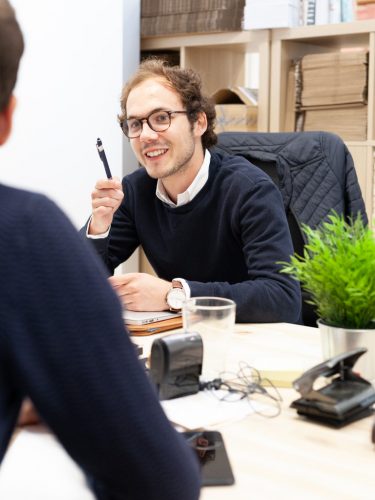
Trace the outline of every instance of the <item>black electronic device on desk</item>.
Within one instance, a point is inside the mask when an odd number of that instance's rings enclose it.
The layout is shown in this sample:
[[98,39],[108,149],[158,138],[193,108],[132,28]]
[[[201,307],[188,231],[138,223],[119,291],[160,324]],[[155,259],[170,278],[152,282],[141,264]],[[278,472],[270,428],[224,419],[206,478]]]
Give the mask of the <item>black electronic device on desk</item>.
[[171,334],[155,340],[152,345],[150,359],[150,377],[156,386],[160,400],[166,400],[178,397],[194,394],[199,391],[199,378],[202,369],[203,353],[203,344],[201,336],[197,333],[184,333]]
[[[317,421],[337,427],[342,426],[369,415],[373,412],[372,406],[375,401],[375,390],[371,383],[361,377],[353,371],[353,367],[359,357],[368,350],[364,348],[360,348],[340,354],[310,369],[293,382],[293,386],[303,397],[291,403],[291,407],[297,409],[298,414]],[[317,390],[313,388],[315,381],[320,377],[333,377],[329,384]]]

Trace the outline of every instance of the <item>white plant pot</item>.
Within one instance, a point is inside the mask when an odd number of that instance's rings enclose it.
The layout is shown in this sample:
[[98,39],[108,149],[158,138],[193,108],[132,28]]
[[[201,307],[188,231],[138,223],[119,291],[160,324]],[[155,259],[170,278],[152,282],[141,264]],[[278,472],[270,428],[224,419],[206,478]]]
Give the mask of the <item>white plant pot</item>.
[[375,381],[375,329],[349,329],[330,326],[325,324],[320,320],[318,320],[318,325],[320,332],[322,349],[324,360],[339,354],[361,347],[367,348],[367,352],[360,357],[354,366],[354,371],[359,373],[362,377],[374,383]]

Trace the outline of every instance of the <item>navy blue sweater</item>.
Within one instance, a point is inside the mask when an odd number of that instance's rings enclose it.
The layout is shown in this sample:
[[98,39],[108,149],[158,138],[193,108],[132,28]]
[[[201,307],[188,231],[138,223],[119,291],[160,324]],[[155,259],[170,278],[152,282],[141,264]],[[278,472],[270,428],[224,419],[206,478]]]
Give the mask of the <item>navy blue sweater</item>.
[[104,266],[57,207],[45,197],[0,185],[0,450],[0,463],[14,427],[23,397],[29,396],[43,419],[56,435],[67,451],[89,476],[103,499],[196,499],[199,495],[199,469],[192,452],[166,419],[152,387],[138,360],[123,323],[120,303],[106,280]]
[[169,281],[177,277],[185,278],[188,282],[193,296],[216,296],[229,298],[237,302],[237,322],[295,322],[299,321],[301,302],[299,284],[290,277],[279,272],[280,266],[275,262],[288,260],[293,251],[291,239],[280,192],[268,176],[243,158],[212,153],[208,181],[196,197],[186,205],[174,208],[163,203],[155,195],[157,181],[149,177],[143,168],[125,177],[123,181],[124,199],[114,217],[108,238],[91,240],[111,272],[129,257],[138,246],[142,245],[146,255],[158,276]]

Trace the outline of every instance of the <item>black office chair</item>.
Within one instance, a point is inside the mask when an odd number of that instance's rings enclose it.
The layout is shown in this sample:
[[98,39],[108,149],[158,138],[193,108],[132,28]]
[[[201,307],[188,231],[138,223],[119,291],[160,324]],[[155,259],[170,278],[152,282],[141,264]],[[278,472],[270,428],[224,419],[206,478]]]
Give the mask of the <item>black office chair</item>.
[[[301,222],[314,228],[326,219],[332,209],[348,218],[360,212],[364,221],[368,223],[365,207],[351,155],[343,141],[336,135],[324,132],[261,133],[255,132],[223,132],[218,135],[218,142],[215,148],[219,151],[242,156],[268,174],[281,191],[292,240],[295,252],[302,256],[306,238],[301,230]],[[302,316],[304,324],[308,326],[316,326],[317,315],[314,307],[306,303],[310,295],[302,289]]]

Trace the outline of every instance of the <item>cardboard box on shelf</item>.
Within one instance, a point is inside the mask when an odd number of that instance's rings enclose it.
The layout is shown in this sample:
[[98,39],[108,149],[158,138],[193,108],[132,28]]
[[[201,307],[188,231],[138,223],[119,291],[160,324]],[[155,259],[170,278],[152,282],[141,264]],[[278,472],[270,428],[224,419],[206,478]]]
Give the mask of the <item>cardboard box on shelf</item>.
[[257,131],[257,119],[258,115],[257,96],[258,91],[239,86],[221,89],[215,92],[212,96],[215,103],[216,115],[216,125],[215,129],[216,133],[227,131]]
[[148,17],[163,16],[173,14],[179,15],[183,13],[214,11],[217,10],[232,10],[239,6],[243,9],[245,5],[245,0],[141,0],[141,17]]

